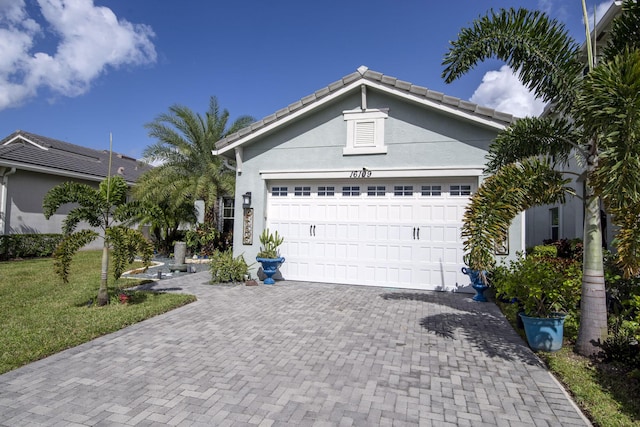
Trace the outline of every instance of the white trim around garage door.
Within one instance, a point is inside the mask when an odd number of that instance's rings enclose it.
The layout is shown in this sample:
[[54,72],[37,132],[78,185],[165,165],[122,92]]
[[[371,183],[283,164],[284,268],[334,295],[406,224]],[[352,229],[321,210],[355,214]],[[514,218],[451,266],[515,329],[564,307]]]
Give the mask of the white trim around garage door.
[[274,179],[268,181],[267,226],[286,237],[281,253],[287,258],[281,269],[284,279],[434,290],[458,290],[468,284],[467,277],[461,274],[463,249],[460,231],[464,210],[472,193],[477,190],[478,176],[368,178],[365,168],[364,176],[351,179],[333,179],[326,177],[319,179]]

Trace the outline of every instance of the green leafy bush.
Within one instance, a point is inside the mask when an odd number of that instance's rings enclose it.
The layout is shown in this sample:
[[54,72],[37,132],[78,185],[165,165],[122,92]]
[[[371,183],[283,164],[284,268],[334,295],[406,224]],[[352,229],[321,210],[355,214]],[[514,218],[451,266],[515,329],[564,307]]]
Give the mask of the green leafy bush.
[[0,260],[7,260],[13,258],[23,258],[46,257],[51,256],[54,251],[63,238],[63,234],[9,234],[7,235],[0,235]]
[[578,238],[569,240],[569,239],[552,240],[550,239],[543,241],[544,246],[555,246],[557,250],[557,257],[564,258],[568,258],[573,259],[577,261],[581,261],[583,257],[583,244],[582,239]]
[[210,268],[211,274],[211,284],[219,283],[238,282],[243,281],[248,274],[249,267],[245,261],[242,255],[234,258],[231,250],[221,251],[216,250],[211,258]]
[[216,251],[217,243],[220,237],[220,233],[216,228],[211,225],[202,223],[204,224],[198,224],[196,228],[188,230],[185,235],[186,245],[192,254],[198,254],[207,256],[211,255]]
[[604,341],[597,344],[602,350],[599,355],[604,362],[617,362],[626,365],[631,368],[640,368],[640,346],[635,335],[639,329],[637,323],[633,322],[621,321],[619,318],[614,320],[613,324],[609,329],[609,335]]
[[499,298],[516,299],[527,315],[535,317],[549,317],[556,313],[576,314],[581,292],[582,271],[580,263],[571,259],[559,258],[549,255],[556,252],[556,247],[535,247],[533,253],[526,257],[520,256],[517,260],[513,260],[507,265],[502,265],[494,270],[492,283]]

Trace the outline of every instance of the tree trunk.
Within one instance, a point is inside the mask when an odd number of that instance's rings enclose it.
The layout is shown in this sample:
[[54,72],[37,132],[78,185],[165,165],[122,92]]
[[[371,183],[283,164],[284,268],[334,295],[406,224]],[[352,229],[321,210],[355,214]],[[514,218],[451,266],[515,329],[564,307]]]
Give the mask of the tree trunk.
[[584,223],[584,239],[583,272],[581,304],[581,313],[578,337],[575,348],[578,353],[587,356],[597,353],[598,349],[594,344],[605,339],[607,335],[607,312],[603,260],[601,218],[599,200],[593,193],[593,189],[587,183],[586,190],[585,216]]
[[103,248],[102,258],[101,277],[101,281],[99,291],[98,290],[97,302],[99,306],[103,306],[109,304],[108,283],[108,272],[109,250],[109,246],[107,242],[105,237]]

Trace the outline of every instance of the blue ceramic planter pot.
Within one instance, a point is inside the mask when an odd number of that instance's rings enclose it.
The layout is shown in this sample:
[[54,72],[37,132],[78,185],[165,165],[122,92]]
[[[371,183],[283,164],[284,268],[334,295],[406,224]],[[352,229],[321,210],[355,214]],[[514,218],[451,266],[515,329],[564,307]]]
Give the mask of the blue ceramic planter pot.
[[476,295],[473,296],[472,300],[480,302],[486,302],[488,301],[486,297],[484,295],[484,291],[485,291],[490,287],[486,285],[481,285],[473,284],[472,286],[475,291],[476,291]]
[[563,342],[563,333],[565,316],[560,314],[555,317],[547,318],[542,318],[526,316],[524,313],[520,313],[519,315],[523,322],[526,335],[529,346],[535,351],[542,351],[553,352],[561,349]]
[[267,285],[271,285],[275,284],[275,280],[272,277],[276,272],[279,266],[285,261],[285,257],[273,258],[275,259],[265,258],[261,258],[257,257],[256,260],[261,263],[264,274],[267,276],[263,282],[263,283]]
[[[484,296],[484,292],[490,287],[483,282],[480,273],[482,271],[474,270],[464,267],[461,268],[462,273],[469,276],[471,283],[472,288],[477,292],[472,299],[479,302],[487,302],[487,298]],[[486,275],[486,271],[482,272]]]

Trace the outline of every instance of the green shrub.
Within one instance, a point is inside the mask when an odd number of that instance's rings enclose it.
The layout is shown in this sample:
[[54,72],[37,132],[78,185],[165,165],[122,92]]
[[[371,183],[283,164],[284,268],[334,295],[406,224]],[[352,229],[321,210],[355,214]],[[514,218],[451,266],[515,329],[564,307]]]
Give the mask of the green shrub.
[[51,256],[54,251],[63,238],[63,234],[9,234],[7,235],[0,235],[0,260],[7,260],[13,258],[23,258],[46,257]]
[[192,254],[198,254],[206,256],[212,255],[216,249],[220,236],[220,232],[213,226],[206,224],[198,224],[196,228],[188,230],[185,235],[186,245]]
[[569,239],[552,240],[550,239],[542,241],[545,246],[555,246],[557,249],[557,257],[562,258],[569,258],[573,259],[577,261],[581,261],[583,257],[583,241],[579,238],[568,240]]
[[635,334],[638,329],[637,324],[633,322],[620,321],[620,319],[614,319],[613,323],[609,329],[609,335],[604,341],[597,344],[602,350],[599,355],[605,363],[616,362],[626,365],[630,368],[640,368],[640,349]]
[[570,314],[576,314],[581,292],[582,271],[580,263],[574,260],[554,257],[549,255],[556,252],[556,247],[535,247],[532,254],[526,257],[521,256],[507,265],[502,265],[494,270],[492,282],[498,297],[505,299],[516,299],[527,315],[538,317],[548,317],[559,312]]
[[211,274],[211,284],[218,283],[239,282],[243,281],[248,274],[249,267],[245,261],[242,255],[234,258],[231,250],[221,251],[216,250],[211,258],[210,268]]

